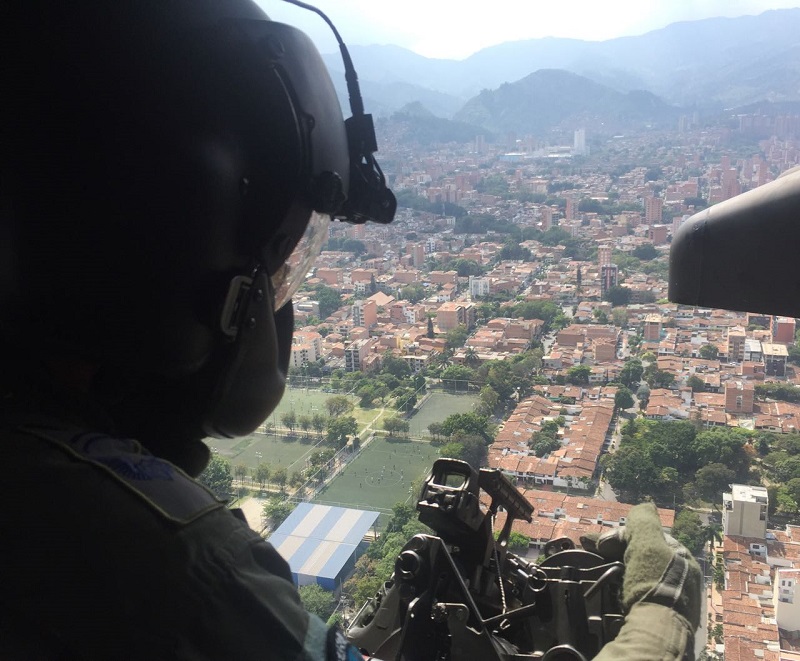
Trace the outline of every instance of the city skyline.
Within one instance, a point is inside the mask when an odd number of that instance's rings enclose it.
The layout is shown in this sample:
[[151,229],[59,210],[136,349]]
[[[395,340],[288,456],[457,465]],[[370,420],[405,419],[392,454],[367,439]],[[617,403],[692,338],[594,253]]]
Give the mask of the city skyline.
[[[482,49],[505,42],[548,37],[567,38],[596,41],[643,34],[676,22],[760,14],[771,9],[800,7],[798,0],[682,0],[677,2],[624,0],[614,1],[613,7],[584,0],[567,0],[547,5],[520,3],[515,0],[496,0],[490,13],[477,6],[472,10],[453,0],[439,0],[434,3],[411,0],[403,2],[402,12],[396,4],[355,0],[336,1],[323,0],[315,4],[329,16],[348,45],[397,45],[427,57],[450,59],[463,59]],[[257,0],[272,19],[291,24],[307,32],[322,52],[334,52],[337,47],[328,27],[313,13],[284,2]]]

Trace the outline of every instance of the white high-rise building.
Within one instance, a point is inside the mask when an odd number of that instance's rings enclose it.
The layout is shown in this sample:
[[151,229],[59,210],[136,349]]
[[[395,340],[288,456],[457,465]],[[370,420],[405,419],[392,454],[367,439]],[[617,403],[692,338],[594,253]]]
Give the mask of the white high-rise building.
[[574,135],[573,152],[574,155],[587,155],[585,128],[581,128],[574,131]]

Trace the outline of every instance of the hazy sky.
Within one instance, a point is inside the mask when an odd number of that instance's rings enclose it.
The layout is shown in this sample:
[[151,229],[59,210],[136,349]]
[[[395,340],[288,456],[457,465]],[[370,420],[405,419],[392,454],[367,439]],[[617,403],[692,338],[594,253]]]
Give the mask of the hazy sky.
[[[479,2],[472,0],[318,0],[315,4],[330,17],[347,44],[395,44],[429,57],[461,59],[483,48],[502,42],[550,36],[594,40],[641,34],[673,22],[723,16],[754,15],[770,9],[800,6],[800,0],[488,0]],[[311,13],[278,0],[256,0],[273,19],[292,24],[308,33],[322,52],[336,51],[336,44],[323,20]]]

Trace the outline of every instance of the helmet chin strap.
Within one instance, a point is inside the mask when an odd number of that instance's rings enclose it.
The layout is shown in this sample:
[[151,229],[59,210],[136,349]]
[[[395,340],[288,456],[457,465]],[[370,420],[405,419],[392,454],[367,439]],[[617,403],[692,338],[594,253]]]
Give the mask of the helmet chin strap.
[[[291,303],[284,306],[277,313],[273,312],[273,293],[269,276],[260,269],[246,289],[241,289],[241,283],[231,283],[240,290],[237,315],[238,323],[235,340],[224,351],[223,365],[212,393],[203,422],[203,431],[210,436],[226,438],[244,435],[255,430],[277,406],[284,392],[293,327],[293,312]],[[223,323],[229,326],[229,319],[223,318]]]

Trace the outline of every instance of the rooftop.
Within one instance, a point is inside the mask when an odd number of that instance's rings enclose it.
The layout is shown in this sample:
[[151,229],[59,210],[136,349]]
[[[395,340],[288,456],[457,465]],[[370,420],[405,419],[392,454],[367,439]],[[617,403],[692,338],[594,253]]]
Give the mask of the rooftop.
[[378,512],[304,503],[300,503],[268,540],[288,563],[294,576],[309,576],[333,579],[337,576],[378,517]]

